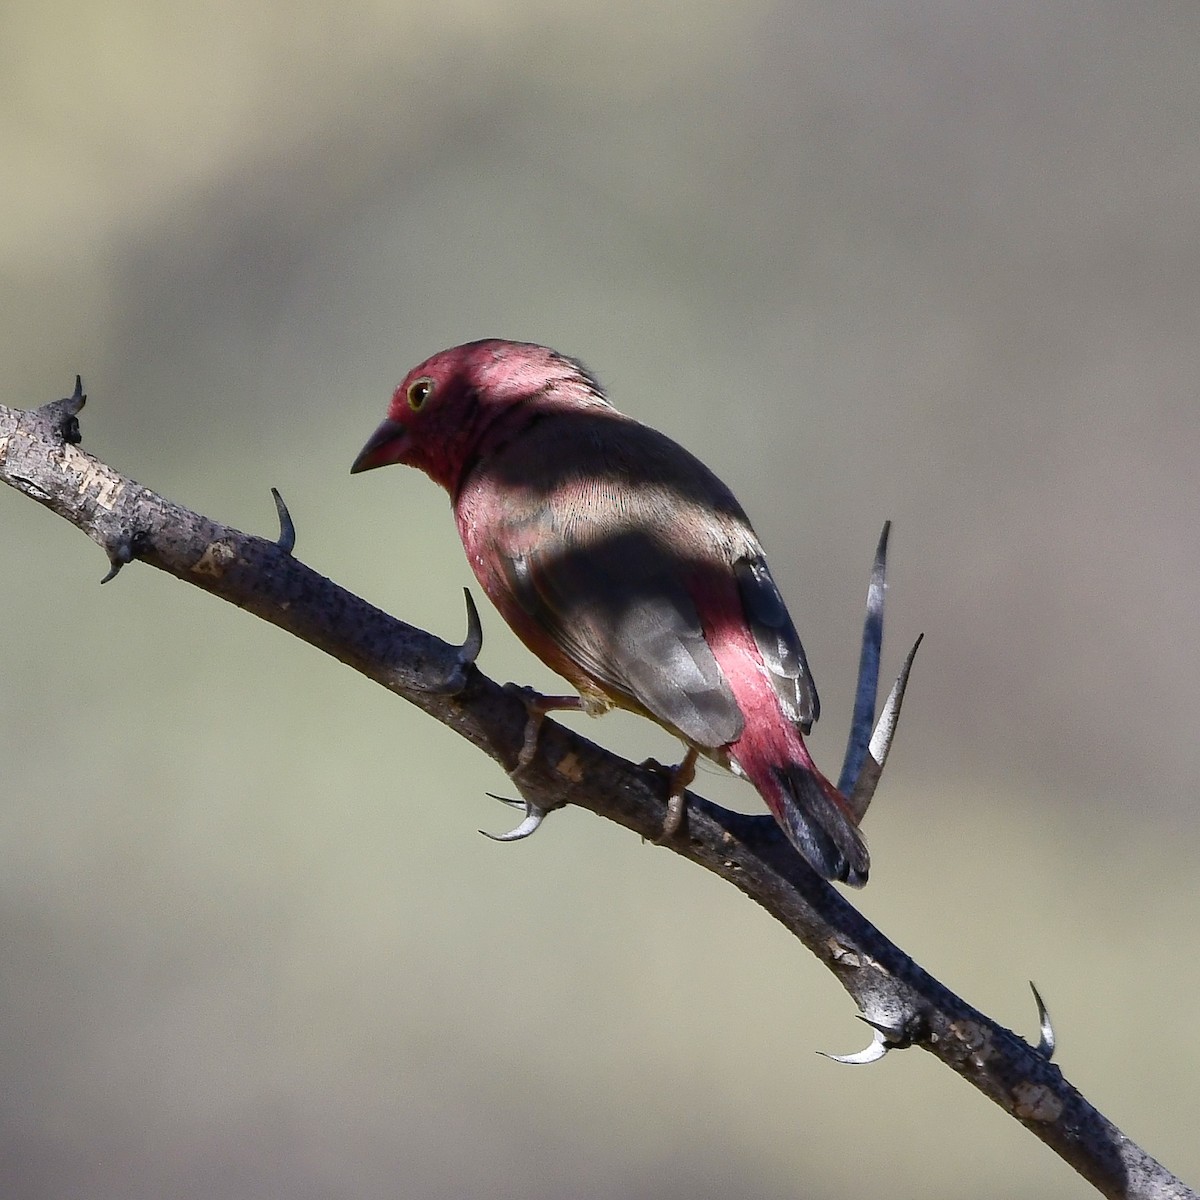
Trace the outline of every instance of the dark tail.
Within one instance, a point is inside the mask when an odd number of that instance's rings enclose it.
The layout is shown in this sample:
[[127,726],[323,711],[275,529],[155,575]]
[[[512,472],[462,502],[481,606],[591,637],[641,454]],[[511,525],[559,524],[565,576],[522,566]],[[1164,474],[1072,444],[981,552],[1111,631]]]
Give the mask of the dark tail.
[[788,838],[809,864],[827,879],[842,881],[853,887],[861,887],[867,882],[870,860],[866,845],[840,795],[828,781],[801,766],[774,769],[783,796],[781,810],[776,815]]

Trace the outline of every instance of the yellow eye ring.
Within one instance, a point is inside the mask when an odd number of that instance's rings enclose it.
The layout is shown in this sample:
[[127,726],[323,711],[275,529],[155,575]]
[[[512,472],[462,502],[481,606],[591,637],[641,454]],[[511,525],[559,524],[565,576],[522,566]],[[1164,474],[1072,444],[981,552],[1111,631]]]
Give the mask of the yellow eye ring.
[[419,412],[425,405],[433,392],[434,382],[430,377],[421,377],[410,384],[407,389],[406,395],[409,406],[414,412]]

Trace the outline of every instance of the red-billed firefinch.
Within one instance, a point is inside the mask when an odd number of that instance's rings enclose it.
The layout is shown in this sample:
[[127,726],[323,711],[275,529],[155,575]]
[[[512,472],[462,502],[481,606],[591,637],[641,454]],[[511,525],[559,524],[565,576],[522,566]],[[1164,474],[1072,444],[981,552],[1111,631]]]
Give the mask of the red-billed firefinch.
[[577,361],[542,346],[488,339],[442,351],[411,371],[394,393],[387,416],[352,465],[355,472],[397,462],[419,467],[448,491],[471,568],[502,616],[535,654],[575,686],[589,712],[619,706],[653,718],[690,747],[679,777],[682,792],[698,752],[750,779],[799,853],[823,876],[861,886],[867,878],[870,857],[844,799],[815,767],[803,740],[820,708],[803,649],[750,522],[728,488],[704,465],[674,441],[613,409],[594,376]]

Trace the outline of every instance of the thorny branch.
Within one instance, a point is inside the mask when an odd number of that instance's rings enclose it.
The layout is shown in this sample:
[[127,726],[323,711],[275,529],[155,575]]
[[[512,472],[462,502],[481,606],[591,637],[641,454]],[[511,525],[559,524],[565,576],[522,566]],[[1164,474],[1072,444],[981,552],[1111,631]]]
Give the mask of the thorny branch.
[[[454,647],[375,608],[294,559],[295,529],[277,493],[280,533],[276,542],[223,526],[155,494],[80,449],[79,413],[86,399],[78,379],[73,397],[29,411],[0,407],[0,480],[56,512],[92,537],[109,556],[109,581],[130,561],[143,561],[250,611],[336,657],[446,724],[513,773],[523,748],[528,713],[521,697],[484,676],[473,664],[481,645],[478,617],[468,595],[468,633],[464,646]],[[917,1045],[935,1055],[1039,1137],[1108,1197],[1196,1197],[1195,1193],[1118,1130],[1068,1083],[1052,1060],[1053,1032],[1038,997],[1041,1041],[1033,1047],[950,992],[870,924],[833,888],[802,864],[770,819],[731,813],[689,792],[686,826],[667,846],[730,882],[786,926],[826,965],[852,997],[875,1034],[871,1047],[843,1061],[867,1062],[891,1050]],[[633,765],[559,725],[545,721],[530,762],[513,778],[526,803],[527,821],[570,803],[586,807],[650,840],[659,837],[664,819],[664,784],[656,772]],[[842,782],[865,812],[898,716],[902,680],[871,737],[882,625],[883,553],[872,576],[858,697]]]

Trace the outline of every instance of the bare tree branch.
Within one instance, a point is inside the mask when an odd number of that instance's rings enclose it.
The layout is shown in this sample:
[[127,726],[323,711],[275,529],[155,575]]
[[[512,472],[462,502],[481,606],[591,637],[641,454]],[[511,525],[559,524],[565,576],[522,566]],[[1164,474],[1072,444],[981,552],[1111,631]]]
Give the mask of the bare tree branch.
[[[480,643],[477,618],[470,619],[465,644],[457,648],[387,615],[306,567],[291,555],[295,532],[281,500],[278,542],[243,533],[173,504],[79,449],[78,413],[85,399],[78,384],[74,397],[27,412],[0,406],[0,480],[60,514],[103,547],[112,566],[106,580],[137,558],[276,624],[366,675],[449,726],[513,773],[527,728],[522,698],[482,675],[473,665]],[[730,882],[792,931],[836,975],[875,1032],[874,1047],[855,1058],[862,1061],[914,1044],[931,1052],[1028,1128],[1108,1197],[1196,1197],[1186,1186],[1125,1136],[1074,1089],[1050,1060],[1054,1038],[1039,1003],[1042,1039],[1035,1048],[960,999],[918,966],[800,860],[769,817],[735,815],[689,792],[687,824],[668,847]],[[662,777],[623,760],[559,725],[546,720],[532,760],[514,781],[531,809],[546,813],[570,803],[580,805],[649,839],[660,836],[666,807]]]

